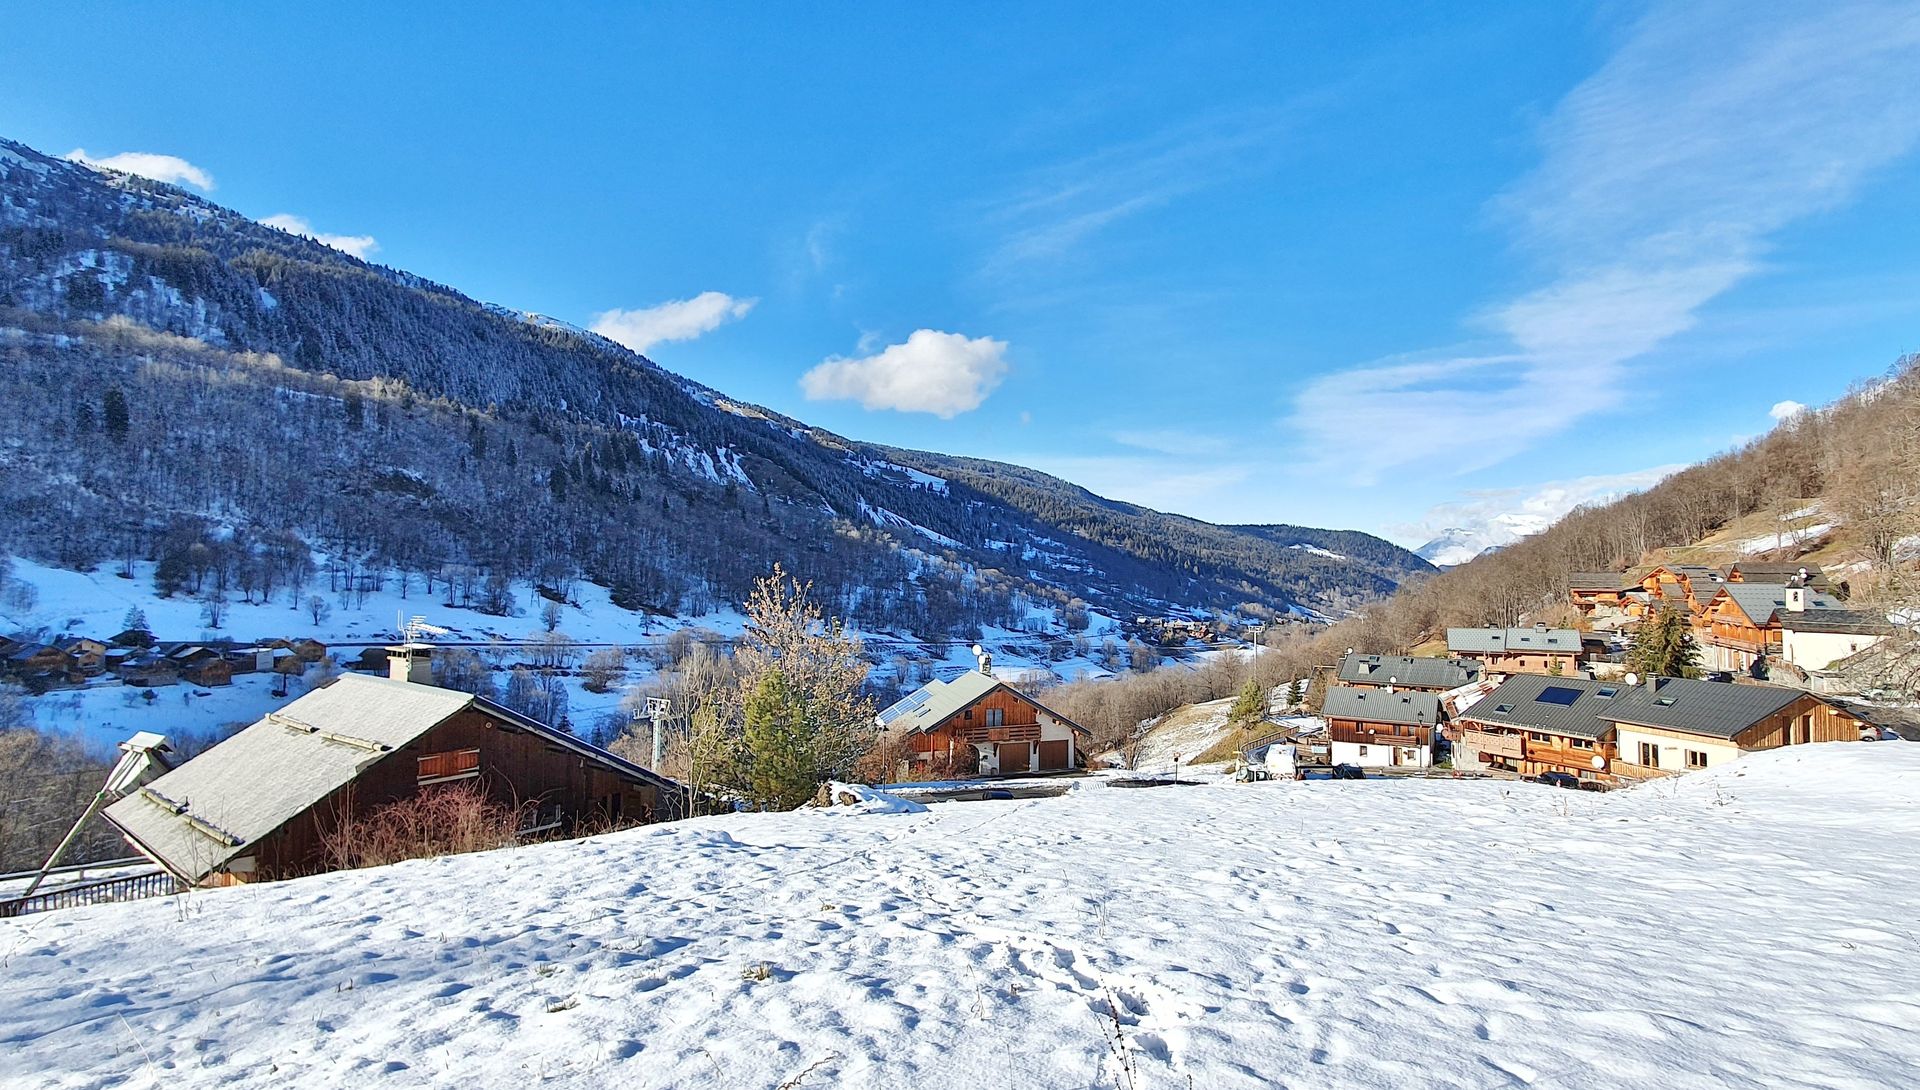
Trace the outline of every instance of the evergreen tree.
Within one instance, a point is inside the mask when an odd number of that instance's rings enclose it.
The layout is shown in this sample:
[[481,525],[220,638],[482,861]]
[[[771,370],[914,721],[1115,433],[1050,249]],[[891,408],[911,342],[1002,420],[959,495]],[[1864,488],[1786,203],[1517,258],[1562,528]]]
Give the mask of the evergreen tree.
[[122,626],[123,630],[133,632],[150,633],[149,623],[144,611],[137,606],[133,606],[123,617]]
[[742,744],[747,757],[745,791],[760,810],[791,810],[811,800],[820,781],[811,739],[816,732],[803,694],[795,690],[777,666],[764,673],[745,699]]
[[105,428],[110,437],[117,443],[124,443],[127,438],[130,427],[130,418],[127,400],[124,394],[117,385],[108,388],[103,397],[103,410],[102,414]]
[[1695,678],[1700,676],[1700,651],[1689,620],[1673,607],[1667,606],[1643,622],[1636,631],[1628,652],[1626,664],[1629,670],[1643,676]]
[[1242,687],[1229,713],[1229,721],[1233,723],[1247,723],[1262,717],[1266,711],[1266,695],[1258,680],[1249,678]]

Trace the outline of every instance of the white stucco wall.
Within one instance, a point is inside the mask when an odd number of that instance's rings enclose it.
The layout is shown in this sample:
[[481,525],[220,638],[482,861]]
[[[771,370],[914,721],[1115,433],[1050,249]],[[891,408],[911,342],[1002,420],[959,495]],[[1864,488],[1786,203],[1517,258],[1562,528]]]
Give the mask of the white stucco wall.
[[1783,634],[1782,657],[1788,662],[1807,670],[1823,669],[1836,660],[1842,659],[1876,644],[1883,638],[1879,635],[1852,633],[1797,632],[1788,627]]
[[1707,756],[1707,767],[1716,767],[1739,757],[1740,751],[1732,742],[1704,738],[1683,740],[1642,731],[1624,725],[1617,727],[1616,736],[1618,749],[1614,764],[1639,767],[1640,745],[1643,741],[1660,746],[1659,771],[1664,772],[1684,772],[1689,770],[1685,758],[1685,750],[1704,752]]
[[[1335,764],[1351,764],[1363,767],[1393,767],[1393,747],[1380,744],[1365,744],[1334,741],[1331,745],[1330,759]],[[1430,767],[1432,761],[1432,754],[1430,746],[1403,747],[1399,767],[1418,768]],[[1366,750],[1364,755],[1359,751]]]

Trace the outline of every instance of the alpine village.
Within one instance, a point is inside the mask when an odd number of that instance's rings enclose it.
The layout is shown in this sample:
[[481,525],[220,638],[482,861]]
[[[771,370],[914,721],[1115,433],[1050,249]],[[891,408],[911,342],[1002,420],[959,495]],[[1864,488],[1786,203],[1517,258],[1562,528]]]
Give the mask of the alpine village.
[[[1791,324],[1839,320],[1840,301],[1736,321],[1685,294],[1724,231],[1748,231],[1738,261],[1812,262],[1778,226],[1884,193],[1853,158],[1907,183],[1920,117],[1863,75],[1920,61],[1920,26],[1897,5],[1746,18],[1656,2],[1605,15],[1603,68],[1557,56],[1569,89],[1505,106],[1543,127],[1539,165],[1472,216],[1512,217],[1564,249],[1615,239],[1592,263],[1489,313],[1514,353],[1440,363],[1410,355],[1313,378],[1273,435],[1228,407],[1201,433],[1173,374],[1128,379],[1123,346],[1084,373],[1043,331],[1056,324],[1200,321],[1210,287],[1142,302],[1085,255],[1134,223],[1208,205],[1282,124],[1235,113],[1049,162],[1012,195],[955,206],[1004,237],[952,293],[1038,292],[1049,322],[1004,299],[967,321],[1034,330],[1012,342],[876,322],[793,383],[771,340],[715,357],[697,352],[787,313],[877,314],[881,266],[854,271],[855,235],[907,214],[884,182],[781,245],[758,296],[705,295],[590,316],[532,241],[495,260],[429,215],[381,217],[381,237],[439,275],[575,313],[582,324],[490,302],[374,259],[374,238],[327,234],[264,206],[323,194],[266,166],[314,135],[195,142],[223,176],[169,153],[54,154],[92,114],[49,115],[0,142],[0,375],[9,409],[0,484],[0,1087],[931,1087],[1894,1087],[1920,1072],[1913,919],[1920,874],[1920,357],[1860,331],[1815,368],[1735,364]],[[582,104],[567,56],[606,55],[616,25],[677,41],[664,12],[553,12],[567,45],[486,26],[489,43],[548,72],[393,76],[442,121],[409,137],[480,186],[504,169],[530,188],[489,214],[537,219],[567,263],[604,259],[558,242],[571,216],[654,224],[663,262],[726,220],[640,199],[652,161],[616,151],[592,170],[498,162],[560,153],[515,94]],[[695,7],[742,34],[715,63],[738,79],[820,31]],[[1059,55],[926,11],[974,75]],[[826,89],[869,86],[847,54],[828,48],[810,74],[758,101],[838,111]],[[1259,54],[1255,31],[1134,42],[1133,12],[1100,37],[1136,60],[1210,40],[1222,63]],[[1073,132],[981,85],[1022,155]],[[1717,441],[1687,422],[1750,392],[1772,420]],[[1368,19],[1327,17],[1271,33],[1325,50]],[[927,243],[886,291],[926,293],[941,248]],[[696,174],[718,200],[747,183],[731,150]],[[928,94],[935,55],[914,44],[892,82]],[[773,160],[799,171],[806,141],[753,124]],[[707,84],[708,105],[746,127],[748,92]],[[1280,522],[1293,505],[1377,533]],[[30,37],[51,49],[78,25],[51,14]],[[294,35],[282,14],[218,17]],[[692,52],[639,81],[692,77]],[[352,125],[314,89],[315,124]],[[120,15],[170,43],[156,11]],[[365,192],[334,214],[379,217]],[[1561,325],[1589,341],[1554,357]]]

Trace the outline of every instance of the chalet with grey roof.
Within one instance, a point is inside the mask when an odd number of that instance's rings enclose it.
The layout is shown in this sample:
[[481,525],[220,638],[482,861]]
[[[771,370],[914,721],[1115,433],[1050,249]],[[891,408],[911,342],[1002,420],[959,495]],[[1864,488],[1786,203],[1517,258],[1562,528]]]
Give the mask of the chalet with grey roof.
[[1534,673],[1570,675],[1576,674],[1582,655],[1581,633],[1571,629],[1556,629],[1537,624],[1531,628],[1449,628],[1447,632],[1448,650],[1453,656],[1481,661],[1488,672],[1498,674]]
[[342,827],[392,804],[450,784],[475,783],[487,797],[519,810],[523,835],[554,835],[664,817],[678,811],[682,793],[674,782],[482,697],[409,681],[401,666],[398,679],[347,675],[298,699],[107,807],[103,814],[133,846],[187,885],[219,885],[287,877],[333,869],[328,845]]
[[1658,677],[1615,682],[1518,674],[1461,713],[1450,726],[1457,767],[1480,766],[1532,775],[1552,771],[1610,783],[1714,766],[1751,751],[1812,742],[1859,740],[1861,723],[1839,707],[1811,693],[1779,686],[1736,684]]
[[1742,582],[1721,584],[1695,623],[1705,665],[1709,670],[1750,671],[1758,659],[1784,658],[1784,613],[1845,611],[1841,602],[1827,594],[1796,584],[1769,584]]
[[1444,692],[1479,680],[1484,671],[1483,664],[1474,659],[1350,654],[1343,657],[1336,675],[1339,684],[1358,689],[1383,689],[1390,686],[1399,689]]
[[1430,768],[1443,709],[1438,693],[1390,689],[1363,689],[1344,686],[1328,687],[1321,712],[1327,723],[1332,763],[1376,767]]
[[980,654],[980,667],[951,680],[934,679],[877,715],[884,737],[900,746],[904,779],[973,775],[1017,775],[1070,770],[1086,763],[1082,744],[1089,732],[990,674],[990,657]]

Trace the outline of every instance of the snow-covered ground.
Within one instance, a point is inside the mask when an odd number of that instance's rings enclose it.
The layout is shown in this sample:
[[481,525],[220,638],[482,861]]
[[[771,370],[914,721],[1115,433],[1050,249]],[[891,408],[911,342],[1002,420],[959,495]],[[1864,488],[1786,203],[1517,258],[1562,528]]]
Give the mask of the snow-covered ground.
[[[12,576],[34,589],[27,609],[0,604],[0,635],[23,631],[108,638],[122,630],[129,609],[140,608],[157,638],[164,641],[315,638],[327,644],[344,665],[366,647],[392,642],[403,618],[418,615],[447,630],[436,642],[484,644],[491,640],[528,641],[544,636],[541,607],[546,603],[524,582],[511,588],[519,615],[502,617],[443,606],[439,593],[428,597],[416,582],[405,598],[393,584],[352,603],[326,591],[325,576],[315,578],[311,591],[325,600],[322,618],[289,606],[284,591],[266,605],[231,600],[221,628],[207,626],[200,603],[186,593],[163,599],[154,593],[152,564],[135,563],[133,579],[121,579],[109,565],[84,574],[15,557]],[[110,676],[95,679],[87,689],[28,699],[24,704],[39,729],[74,735],[103,753],[134,730],[212,733],[231,723],[249,723],[286,700],[270,696],[271,679],[240,674],[232,688],[196,689],[184,685],[158,689],[154,703],[131,703],[139,695]],[[614,606],[607,589],[581,580],[572,587],[570,603],[562,607],[557,630],[585,646],[656,646],[675,630],[692,629],[737,638],[746,619],[732,608],[683,617],[659,617]],[[1046,642],[1032,633],[988,627],[981,640],[995,655],[995,674],[1019,684],[1110,675],[1097,661],[1099,643],[1120,631],[1114,619],[1092,612],[1086,634],[1090,651],[1055,662],[1045,655]],[[916,664],[930,659],[935,676],[950,677],[974,666],[974,656],[965,642],[922,643],[903,633],[859,633],[889,670],[893,656],[903,655]],[[622,683],[604,695],[588,692],[578,676],[569,678],[569,716],[575,729],[584,732],[618,709],[626,686],[650,680],[652,667],[632,660]],[[1051,608],[1030,608],[1026,623],[1045,626],[1057,621]],[[498,672],[495,680],[504,689],[506,673]]]
[[1761,754],[1710,772],[1602,796],[1496,781],[1277,782],[1122,790],[1090,784],[1057,799],[943,804],[919,813],[808,812],[701,819],[585,840],[0,922],[0,1083],[25,1087],[549,1086],[1028,1087],[1896,1087],[1920,1071],[1920,945],[1912,915],[1920,900],[1920,746],[1829,744]]

